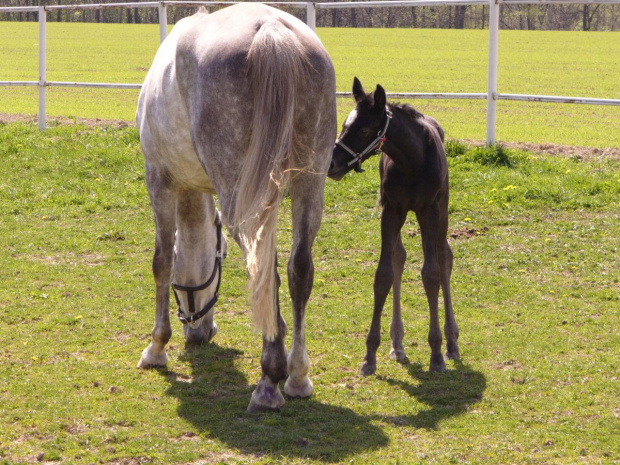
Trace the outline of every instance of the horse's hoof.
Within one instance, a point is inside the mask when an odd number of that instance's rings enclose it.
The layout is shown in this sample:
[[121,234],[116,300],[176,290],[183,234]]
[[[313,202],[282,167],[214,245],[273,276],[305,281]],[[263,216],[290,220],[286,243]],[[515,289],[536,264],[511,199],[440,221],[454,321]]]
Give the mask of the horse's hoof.
[[307,398],[311,396],[313,392],[313,385],[309,378],[306,376],[300,382],[293,381],[291,377],[287,378],[284,388],[285,395],[291,398]]
[[277,411],[285,404],[284,398],[279,389],[277,384],[272,384],[261,380],[255,390],[253,391],[250,402],[247,408],[247,411],[252,413],[256,412]]
[[406,360],[407,358],[406,353],[405,355],[404,349],[396,349],[392,348],[389,355],[390,359],[396,361],[402,362]]
[[364,361],[361,367],[360,374],[362,376],[369,376],[375,374],[376,370],[376,364],[371,364],[367,361]]
[[167,354],[165,350],[159,354],[155,355],[151,354],[149,345],[143,352],[140,360],[136,368],[143,369],[148,369],[154,367],[162,367],[167,365],[169,359]]

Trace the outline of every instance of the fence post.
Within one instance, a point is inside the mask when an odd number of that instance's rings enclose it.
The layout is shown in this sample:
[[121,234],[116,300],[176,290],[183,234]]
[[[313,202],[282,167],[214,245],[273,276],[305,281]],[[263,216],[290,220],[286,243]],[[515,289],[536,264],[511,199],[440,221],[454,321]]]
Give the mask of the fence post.
[[38,11],[39,35],[39,80],[38,84],[39,92],[39,105],[38,124],[40,130],[45,130],[46,126],[46,12],[45,7],[41,4]]
[[167,36],[167,11],[165,3],[163,1],[158,4],[159,29],[160,31],[160,43],[164,41]]
[[307,8],[307,24],[314,32],[316,29],[316,8],[315,3],[311,2],[307,2],[306,4]]
[[498,0],[489,0],[489,47],[488,70],[487,116],[487,133],[486,142],[487,146],[494,144],[496,137],[496,116],[498,68],[498,41],[499,19],[499,5]]

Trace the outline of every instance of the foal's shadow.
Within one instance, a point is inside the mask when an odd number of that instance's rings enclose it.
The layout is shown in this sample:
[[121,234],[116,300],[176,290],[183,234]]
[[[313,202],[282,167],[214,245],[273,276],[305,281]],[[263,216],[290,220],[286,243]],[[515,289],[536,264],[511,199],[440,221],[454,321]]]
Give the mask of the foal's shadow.
[[408,382],[378,375],[377,378],[401,389],[421,403],[431,407],[420,411],[416,414],[392,417],[387,419],[397,425],[404,425],[428,429],[436,429],[441,420],[465,413],[471,405],[481,401],[486,385],[486,380],[485,376],[459,361],[455,361],[455,369],[440,373],[427,372],[422,365],[417,363],[413,364],[403,363],[412,379],[418,382]]
[[[245,412],[254,386],[249,384],[245,374],[235,368],[235,360],[243,355],[242,351],[222,347],[211,343],[198,348],[188,350],[181,356],[181,360],[188,362],[192,369],[192,376],[182,375],[165,369],[160,372],[170,384],[167,394],[179,399],[178,414],[195,426],[200,432],[200,436],[214,438],[243,453],[260,456],[271,455],[275,458],[290,457],[304,457],[330,462],[337,462],[359,453],[384,447],[388,444],[388,438],[380,428],[372,424],[373,418],[359,415],[350,409],[320,403],[313,398],[306,400],[288,400],[282,411],[275,413],[252,414]],[[260,375],[257,369],[256,382]],[[179,431],[180,437],[185,432]]]

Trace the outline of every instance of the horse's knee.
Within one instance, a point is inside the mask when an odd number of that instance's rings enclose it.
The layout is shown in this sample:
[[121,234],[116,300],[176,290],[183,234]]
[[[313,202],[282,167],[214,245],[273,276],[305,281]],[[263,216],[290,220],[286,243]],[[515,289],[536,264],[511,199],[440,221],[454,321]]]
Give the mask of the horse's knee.
[[154,278],[157,285],[168,285],[170,281],[173,259],[172,249],[169,250],[161,245],[156,245],[152,263],[152,269]]

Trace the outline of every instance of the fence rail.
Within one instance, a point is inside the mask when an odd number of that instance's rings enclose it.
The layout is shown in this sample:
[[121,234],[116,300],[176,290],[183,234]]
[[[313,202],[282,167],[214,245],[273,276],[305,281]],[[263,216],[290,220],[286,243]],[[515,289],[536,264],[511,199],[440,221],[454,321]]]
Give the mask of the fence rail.
[[[489,7],[489,47],[487,89],[487,93],[387,93],[388,97],[394,98],[447,99],[487,99],[487,128],[486,141],[489,145],[496,142],[496,115],[497,101],[502,100],[620,106],[620,99],[605,99],[582,97],[571,97],[498,93],[497,83],[499,14],[499,4],[620,4],[620,0],[396,0],[392,1],[334,2],[260,2],[277,7],[306,8],[308,27],[316,28],[316,9],[369,8],[473,5],[485,5]],[[167,6],[197,7],[202,6],[226,6],[238,3],[233,1],[199,1],[195,2],[172,0],[146,2],[67,5],[32,6],[22,7],[0,7],[0,13],[23,12],[38,12],[39,32],[39,81],[0,81],[0,86],[35,86],[39,88],[39,104],[38,121],[40,130],[44,130],[46,125],[46,87],[65,87],[140,89],[142,84],[71,82],[46,81],[46,24],[48,11],[63,10],[126,8],[158,8],[160,41],[167,37]],[[351,96],[350,92],[337,92],[338,97]]]

